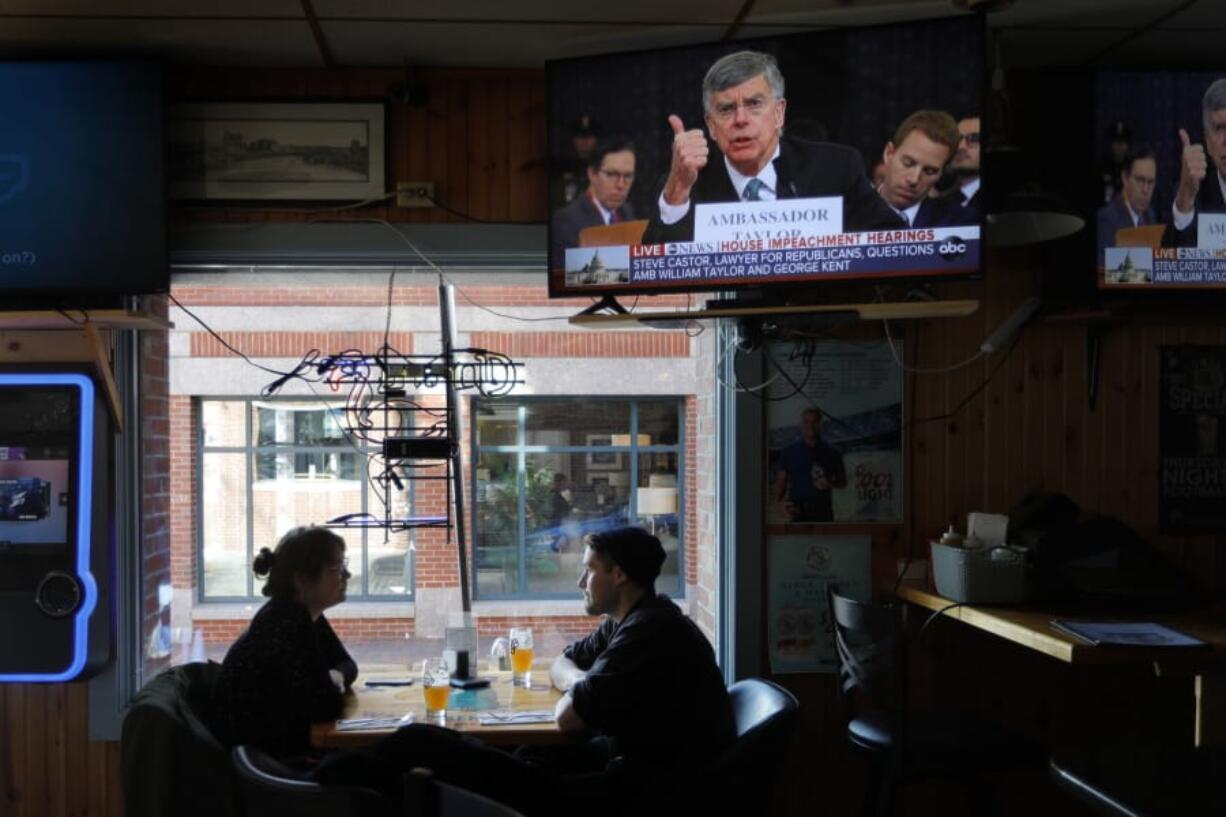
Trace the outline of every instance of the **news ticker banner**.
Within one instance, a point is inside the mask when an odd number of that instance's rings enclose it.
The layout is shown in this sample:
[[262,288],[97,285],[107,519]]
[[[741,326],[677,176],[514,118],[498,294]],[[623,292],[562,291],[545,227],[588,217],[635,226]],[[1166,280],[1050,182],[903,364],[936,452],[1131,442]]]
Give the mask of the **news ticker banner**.
[[1197,247],[1189,248],[1115,247],[1105,249],[1103,258],[1104,282],[1109,285],[1203,285],[1214,286],[1226,284],[1226,214],[1201,213],[1197,218]]
[[980,263],[980,230],[973,226],[812,235],[750,237],[677,243],[573,249],[566,249],[566,277],[569,285],[664,283],[684,282],[777,281],[790,278],[851,277],[862,274],[885,275],[921,270],[935,274],[975,271]]

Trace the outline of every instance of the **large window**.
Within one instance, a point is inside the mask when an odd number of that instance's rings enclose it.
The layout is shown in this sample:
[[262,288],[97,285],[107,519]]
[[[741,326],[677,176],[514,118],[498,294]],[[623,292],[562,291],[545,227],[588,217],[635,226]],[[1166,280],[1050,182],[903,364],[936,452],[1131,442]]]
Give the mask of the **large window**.
[[[200,406],[199,515],[201,581],[200,596],[211,601],[260,597],[260,588],[249,567],[260,547],[273,547],[286,531],[298,525],[319,524],[344,514],[367,512],[383,516],[382,486],[368,479],[369,450],[363,450],[343,431],[338,406],[315,401],[201,400]],[[413,566],[408,533],[388,534],[381,530],[337,529],[346,542],[351,578],[348,598],[406,598],[413,594]],[[392,489],[393,515],[409,515],[411,482],[404,491]]]
[[659,536],[667,555],[656,588],[680,596],[684,544],[683,403],[681,399],[530,398],[472,401],[474,447],[472,489],[474,529],[475,593],[478,598],[574,598],[582,551],[582,538],[586,533],[628,524],[641,525]]

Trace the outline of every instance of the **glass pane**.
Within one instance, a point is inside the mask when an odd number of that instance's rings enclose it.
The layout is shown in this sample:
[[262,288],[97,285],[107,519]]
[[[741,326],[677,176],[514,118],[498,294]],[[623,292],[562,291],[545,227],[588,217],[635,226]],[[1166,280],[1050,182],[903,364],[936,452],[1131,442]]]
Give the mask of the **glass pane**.
[[476,591],[479,596],[497,596],[518,592],[519,551],[518,476],[516,469],[517,456],[513,454],[479,452],[474,483],[476,528],[473,533]]
[[245,596],[247,592],[247,576],[250,569],[250,558],[247,548],[247,481],[244,453],[204,453],[202,457],[201,510],[201,540],[203,544],[203,591],[206,596]]
[[331,481],[335,480],[356,481],[365,477],[363,457],[356,452],[306,452],[287,450],[267,450],[255,452],[255,480],[311,481]]
[[256,446],[282,445],[327,446],[347,444],[347,439],[339,423],[339,415],[322,403],[255,403]]
[[[290,453],[255,452],[254,457],[257,472],[266,473],[275,466],[277,478],[257,480],[253,486],[253,502],[254,548],[274,547],[280,536],[293,527],[312,524],[321,524],[339,515],[360,512],[364,481],[341,479],[337,475],[317,472],[315,479],[302,475],[296,478],[291,469],[288,478],[282,469],[285,463],[293,463],[295,455]],[[356,574],[360,572],[360,562],[355,553],[350,553],[350,570]],[[353,578],[351,588],[361,586]]]
[[[526,403],[526,441],[528,445],[565,446],[606,445],[629,445],[630,415],[630,403],[623,400],[585,399],[534,401]],[[618,434],[625,439],[615,441],[611,438]]]
[[578,562],[576,542],[572,540],[571,506],[565,495],[569,484],[567,473],[570,457],[559,454],[531,454],[526,457],[524,481],[525,488],[526,558],[529,591],[535,593],[563,592],[574,586]]
[[[389,533],[378,529],[367,531],[368,553],[368,595],[410,597],[413,591],[412,554],[409,550],[410,532]],[[411,508],[410,483],[405,483],[407,489],[401,490],[392,485],[391,510],[393,518],[402,519],[408,516]],[[367,493],[367,504],[368,512],[381,518],[384,512],[383,487],[381,483],[372,484],[367,482],[364,489]]]
[[532,593],[563,595],[574,595],[582,553],[582,539],[585,534],[628,524],[629,486],[629,458],[622,456],[619,470],[590,470],[588,462],[588,454],[532,454],[527,457],[525,483],[529,486],[526,501],[527,524],[526,553],[527,590]]
[[474,401],[477,430],[477,446],[506,446],[518,444],[518,424],[519,408],[517,403],[496,403],[485,401]]
[[351,529],[334,529],[346,542],[345,555],[348,560],[348,569],[351,575],[347,585],[346,594],[347,598],[353,598],[363,595],[363,576],[367,568],[363,565],[362,546],[363,531]]
[[639,402],[638,427],[640,445],[676,445],[679,439],[679,419],[678,402],[674,400],[666,402],[652,401]]
[[681,531],[680,520],[681,500],[678,471],[678,456],[676,453],[646,453],[639,456],[638,486],[636,490],[637,513],[636,524],[650,531],[659,538],[667,556],[657,581],[657,589],[672,592],[679,591],[679,558],[681,546]]
[[242,447],[246,445],[245,436],[245,415],[246,403],[239,401],[203,401],[200,405],[204,442],[206,447]]

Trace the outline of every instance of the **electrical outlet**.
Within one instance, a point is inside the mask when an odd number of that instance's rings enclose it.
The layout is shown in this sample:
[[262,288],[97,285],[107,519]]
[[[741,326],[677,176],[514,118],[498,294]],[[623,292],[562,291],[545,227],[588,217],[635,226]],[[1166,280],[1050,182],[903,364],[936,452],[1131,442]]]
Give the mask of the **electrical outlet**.
[[414,181],[410,182],[398,182],[397,187],[397,207],[431,207],[435,206],[433,201],[434,197],[434,183],[426,181]]

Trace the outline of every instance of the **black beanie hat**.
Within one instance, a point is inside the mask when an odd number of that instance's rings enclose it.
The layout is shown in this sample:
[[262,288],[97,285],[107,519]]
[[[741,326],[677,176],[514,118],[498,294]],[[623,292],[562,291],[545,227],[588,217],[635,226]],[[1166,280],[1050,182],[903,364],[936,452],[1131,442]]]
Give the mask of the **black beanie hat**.
[[604,554],[624,572],[635,583],[645,588],[650,588],[659,574],[666,556],[665,552],[658,538],[639,527],[622,527],[590,535],[586,543],[596,552]]

